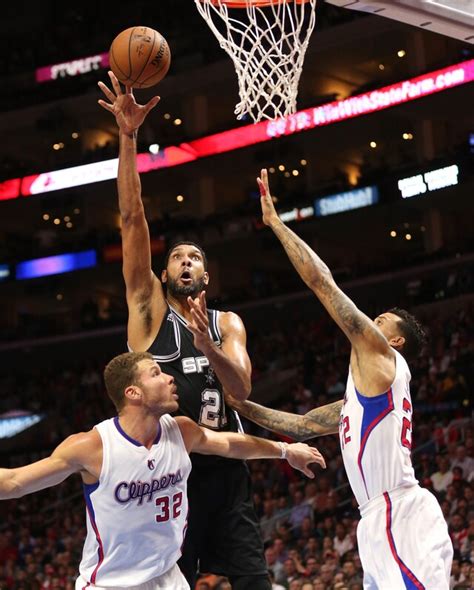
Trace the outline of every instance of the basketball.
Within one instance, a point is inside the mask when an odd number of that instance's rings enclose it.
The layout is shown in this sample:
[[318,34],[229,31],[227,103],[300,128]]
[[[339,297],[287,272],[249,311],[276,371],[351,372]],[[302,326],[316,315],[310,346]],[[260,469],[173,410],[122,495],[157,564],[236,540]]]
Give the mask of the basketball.
[[129,27],[117,35],[111,45],[109,52],[109,61],[112,71],[121,83],[136,88],[146,88],[154,86],[164,78],[170,68],[171,53],[166,39],[156,30],[143,26]]

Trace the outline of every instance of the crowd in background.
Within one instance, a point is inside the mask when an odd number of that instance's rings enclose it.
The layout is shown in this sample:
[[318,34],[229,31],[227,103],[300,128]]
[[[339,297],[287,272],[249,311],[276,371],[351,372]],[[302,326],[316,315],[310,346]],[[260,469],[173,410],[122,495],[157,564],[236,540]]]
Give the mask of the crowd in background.
[[[467,306],[445,319],[432,313],[429,322],[430,346],[412,368],[412,394],[414,405],[413,456],[419,483],[433,491],[440,503],[448,524],[455,551],[451,588],[472,588],[474,553],[474,433],[470,419],[470,393],[474,386],[474,345],[469,336],[473,332],[474,311]],[[327,460],[327,470],[317,470],[315,481],[303,478],[282,461],[250,461],[249,465],[252,475],[256,508],[261,524],[267,562],[274,580],[274,590],[362,590],[362,575],[356,540],[358,511],[344,472],[337,435],[314,441]],[[73,477],[61,486],[14,501],[0,502],[0,590],[43,590],[52,588],[73,589],[85,533],[85,510],[82,504],[79,477]],[[348,349],[346,341],[326,318],[309,323],[273,326],[268,332],[250,336],[249,349],[254,365],[254,383],[292,367],[299,368],[292,389],[271,404],[284,410],[301,413],[343,397],[347,369]],[[29,372],[2,378],[0,384],[5,395],[0,402],[0,412],[20,408],[48,414],[40,436],[35,430],[34,440],[44,442],[32,455],[31,445],[25,444],[22,451],[1,458],[2,466],[15,466],[37,459],[72,432],[88,429],[113,411],[102,387],[101,363],[95,363]],[[224,590],[230,587],[226,580],[206,574],[198,583],[199,590]],[[273,436],[246,422],[246,431],[266,436]]]

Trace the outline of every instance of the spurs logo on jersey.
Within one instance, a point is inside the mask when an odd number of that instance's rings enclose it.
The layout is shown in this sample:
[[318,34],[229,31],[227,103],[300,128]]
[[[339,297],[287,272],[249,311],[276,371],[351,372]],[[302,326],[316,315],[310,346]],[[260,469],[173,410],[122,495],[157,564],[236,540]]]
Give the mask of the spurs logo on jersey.
[[403,485],[417,484],[411,460],[411,453],[412,407],[409,386],[411,375],[407,364],[402,355],[395,351],[396,359],[396,375],[391,387],[387,392],[375,397],[366,397],[356,390],[350,369],[340,421],[339,432],[344,464],[351,486],[359,505],[363,505],[372,498]]
[[206,356],[201,356],[199,357],[191,357],[183,358],[181,362],[182,362],[182,369],[185,374],[192,373],[203,373],[205,368],[209,366],[209,362]]
[[[179,396],[179,412],[189,417],[202,426],[215,430],[238,431],[240,427],[237,415],[225,403],[222,386],[217,377],[206,356],[194,346],[194,335],[188,329],[186,320],[170,307],[167,316],[167,321],[162,322],[159,332],[149,351],[161,366],[163,371],[170,374],[174,377]],[[219,312],[215,310],[208,310],[209,326],[209,334],[217,346],[221,346],[221,337],[219,329]],[[197,455],[192,454],[194,464],[212,465],[229,461],[220,457]]]

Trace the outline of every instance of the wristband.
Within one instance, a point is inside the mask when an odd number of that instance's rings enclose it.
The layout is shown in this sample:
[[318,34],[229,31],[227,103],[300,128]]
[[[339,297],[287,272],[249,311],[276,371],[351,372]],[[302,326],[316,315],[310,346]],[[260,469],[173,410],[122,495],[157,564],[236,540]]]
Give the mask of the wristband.
[[286,459],[287,455],[288,445],[289,444],[284,442],[280,442],[278,443],[281,449],[281,459]]

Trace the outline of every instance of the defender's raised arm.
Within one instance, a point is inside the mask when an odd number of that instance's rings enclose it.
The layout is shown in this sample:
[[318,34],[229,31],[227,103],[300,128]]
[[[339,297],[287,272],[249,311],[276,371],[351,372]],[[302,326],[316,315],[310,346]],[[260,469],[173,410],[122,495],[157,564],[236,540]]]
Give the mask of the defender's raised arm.
[[281,221],[275,209],[270,191],[267,170],[262,168],[261,177],[257,179],[260,190],[263,222],[271,228],[282,244],[290,260],[302,279],[315,294],[338,325],[344,332],[356,349],[368,348],[372,352],[378,352],[391,356],[393,353],[386,338],[377,328],[373,321],[360,311],[350,298],[338,287],[329,268],[315,252],[300,238]]

